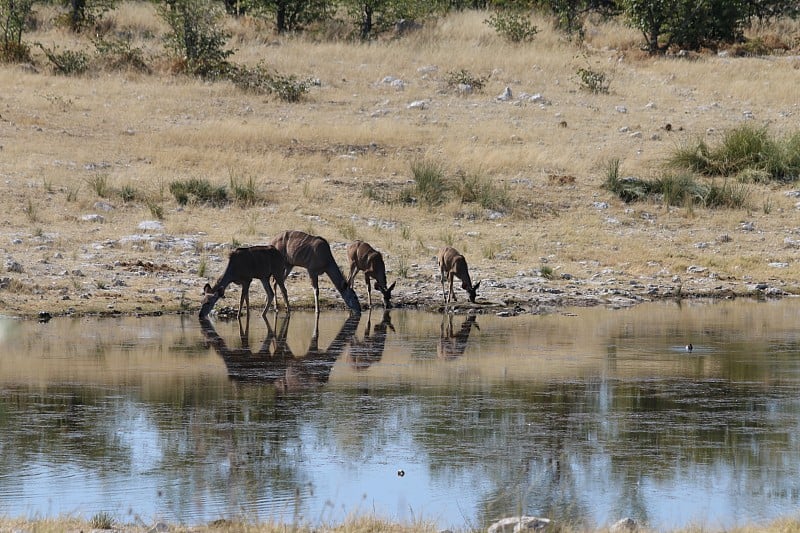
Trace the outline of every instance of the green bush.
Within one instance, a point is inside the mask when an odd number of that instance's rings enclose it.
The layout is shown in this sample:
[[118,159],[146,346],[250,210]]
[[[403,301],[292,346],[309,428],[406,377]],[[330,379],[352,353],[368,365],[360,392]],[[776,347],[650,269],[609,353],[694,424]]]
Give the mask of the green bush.
[[580,85],[582,89],[587,90],[592,93],[599,94],[607,94],[609,91],[610,83],[606,76],[603,72],[597,71],[590,68],[579,68],[577,74],[581,81]]
[[218,78],[226,76],[231,66],[227,60],[233,54],[233,50],[226,50],[225,46],[229,36],[222,28],[221,20],[223,13],[221,6],[211,2],[211,0],[173,0],[159,5],[159,13],[170,29],[165,38],[167,47],[178,60],[176,67],[180,71],[205,78]]
[[30,61],[30,50],[27,44],[22,42],[22,35],[33,12],[33,0],[0,0],[0,60],[7,62],[21,62]]
[[444,171],[441,165],[428,159],[412,162],[411,169],[415,185],[415,190],[418,201],[422,204],[429,206],[436,206],[442,204],[446,197],[446,190],[447,190]]
[[176,200],[180,205],[195,204],[209,204],[216,207],[224,205],[228,202],[228,193],[225,186],[214,186],[204,179],[193,178],[185,181],[173,181],[169,186],[169,190]]
[[445,82],[450,89],[457,88],[462,85],[470,85],[475,92],[481,92],[487,83],[487,78],[476,76],[464,69],[448,72],[445,78]]
[[66,75],[79,75],[84,73],[88,70],[89,64],[89,56],[82,51],[66,50],[62,52],[57,52],[57,47],[53,49],[48,49],[40,43],[35,43],[43,52],[53,67],[53,71],[57,74]]
[[522,13],[515,11],[506,11],[493,14],[483,22],[494,29],[498,34],[510,42],[517,43],[528,42],[532,41],[538,32],[538,28],[533,24],[528,16]]

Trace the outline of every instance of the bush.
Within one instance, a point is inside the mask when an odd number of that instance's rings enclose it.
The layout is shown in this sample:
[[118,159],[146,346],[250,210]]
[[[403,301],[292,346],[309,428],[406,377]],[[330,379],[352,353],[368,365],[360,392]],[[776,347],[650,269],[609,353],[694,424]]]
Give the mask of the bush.
[[479,204],[482,208],[505,212],[509,211],[513,202],[510,199],[508,192],[505,188],[495,186],[491,180],[480,174],[469,174],[462,172],[458,173],[459,180],[456,182],[455,189],[457,196],[462,202],[467,203],[473,202]]
[[512,43],[530,42],[538,32],[538,28],[533,24],[528,16],[519,12],[510,11],[504,12],[494,13],[484,22],[495,30],[501,36]]
[[30,60],[30,49],[22,40],[22,35],[27,23],[33,12],[33,0],[0,0],[0,59],[6,62],[24,62]]
[[224,49],[229,35],[222,29],[220,20],[223,14],[221,7],[208,0],[174,0],[159,5],[159,13],[170,29],[166,36],[166,45],[179,60],[176,68],[187,73],[205,78],[217,78],[225,76],[231,67],[227,60],[234,52]]
[[292,75],[281,75],[270,72],[263,64],[252,68],[240,66],[231,66],[227,75],[228,79],[240,89],[258,94],[274,94],[283,101],[290,102],[297,102],[301,100],[312,83],[310,79],[300,79]]
[[579,68],[577,74],[581,81],[580,85],[583,90],[587,90],[592,93],[599,94],[607,94],[609,91],[610,83],[607,79],[606,75],[602,72],[587,68]]
[[446,186],[443,167],[439,164],[426,159],[412,163],[411,168],[415,185],[415,190],[418,201],[423,204],[429,206],[437,206],[444,202],[446,195]]
[[487,81],[487,77],[479,77],[472,74],[468,71],[464,69],[454,71],[449,71],[446,76],[445,81],[448,87],[452,89],[467,85],[471,87],[474,91],[478,92],[482,91]]
[[53,49],[49,49],[45,47],[40,43],[35,43],[43,52],[53,67],[54,73],[64,75],[79,75],[84,73],[88,70],[89,64],[89,58],[87,54],[81,51],[66,50],[62,52],[57,52],[57,47]]
[[194,178],[184,181],[173,181],[168,188],[180,205],[195,204],[209,204],[216,207],[224,205],[228,202],[228,194],[225,186],[212,186],[208,180]]

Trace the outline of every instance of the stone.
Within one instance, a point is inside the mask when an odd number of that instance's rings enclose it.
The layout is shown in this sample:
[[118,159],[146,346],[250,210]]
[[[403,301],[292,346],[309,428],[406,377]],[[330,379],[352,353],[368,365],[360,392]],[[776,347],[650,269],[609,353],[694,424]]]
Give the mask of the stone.
[[164,229],[164,224],[159,221],[155,220],[145,220],[138,224],[137,228],[142,231],[156,231],[163,232],[165,228]]
[[613,524],[608,530],[612,533],[619,533],[634,532],[638,530],[638,525],[636,521],[632,518],[626,517]]
[[487,533],[515,533],[527,531],[538,531],[542,530],[550,524],[550,519],[527,516],[512,517],[504,518],[493,524],[488,528]]
[[511,88],[507,86],[501,94],[496,97],[497,100],[502,101],[507,101],[511,100],[513,96]]

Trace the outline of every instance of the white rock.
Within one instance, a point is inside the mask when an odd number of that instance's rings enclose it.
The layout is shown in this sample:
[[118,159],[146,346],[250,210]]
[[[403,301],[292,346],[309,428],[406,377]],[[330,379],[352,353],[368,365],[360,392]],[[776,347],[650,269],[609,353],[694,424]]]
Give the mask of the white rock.
[[163,232],[165,228],[163,224],[159,221],[155,220],[147,220],[139,223],[137,229],[144,231],[154,231]]

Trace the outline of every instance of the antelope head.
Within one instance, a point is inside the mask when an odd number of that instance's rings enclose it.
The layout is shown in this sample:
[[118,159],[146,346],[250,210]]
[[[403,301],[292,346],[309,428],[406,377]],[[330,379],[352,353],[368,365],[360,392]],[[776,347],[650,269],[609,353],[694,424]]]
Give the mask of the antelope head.
[[392,306],[390,301],[391,297],[391,293],[394,288],[396,284],[396,281],[387,287],[381,287],[377,281],[374,284],[375,290],[379,291],[383,295],[384,301],[385,309],[390,309]]
[[466,281],[462,281],[462,287],[468,294],[470,303],[475,303],[477,291],[482,281],[479,281],[473,285],[471,285]]
[[200,318],[205,318],[213,308],[218,299],[224,298],[224,289],[222,286],[215,291],[207,282],[203,289],[203,297],[200,310]]

